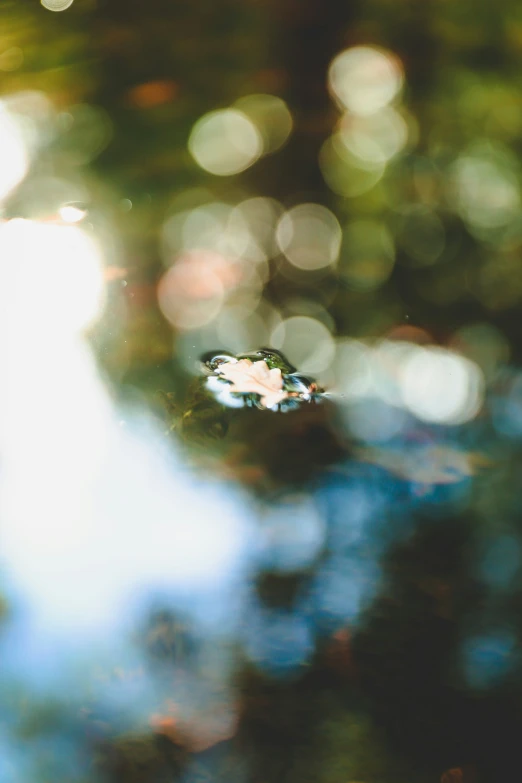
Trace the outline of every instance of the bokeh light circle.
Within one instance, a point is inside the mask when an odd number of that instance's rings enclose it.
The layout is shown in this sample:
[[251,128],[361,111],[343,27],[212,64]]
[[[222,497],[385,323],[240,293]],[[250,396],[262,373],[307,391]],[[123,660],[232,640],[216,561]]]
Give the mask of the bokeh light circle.
[[218,315],[224,303],[227,292],[239,282],[240,271],[233,261],[216,252],[208,250],[196,250],[183,253],[163,276],[158,287],[158,300],[161,311],[168,321],[176,328],[185,330],[199,328],[209,323]]
[[327,327],[319,321],[307,316],[293,316],[280,323],[273,331],[271,335],[271,346],[281,350],[288,357],[289,361],[296,365],[301,372],[317,373],[326,370],[333,361],[335,354],[335,344],[331,334]]
[[188,147],[191,154],[200,167],[212,174],[220,176],[230,176],[241,172],[248,168],[259,158],[263,151],[263,142],[259,131],[254,123],[241,111],[234,109],[225,109],[211,112],[200,118],[195,124],[191,132],[188,143]]
[[68,106],[67,112],[61,113],[60,153],[63,158],[74,165],[85,165],[91,163],[110,143],[113,137],[113,124],[109,113],[100,106],[84,103]]
[[415,347],[405,355],[398,369],[400,386],[405,406],[417,417],[426,421],[443,424],[461,424],[473,418],[479,411],[483,397],[483,376],[478,366],[473,362],[463,357],[441,348],[425,348]]
[[506,225],[516,217],[520,210],[521,197],[516,168],[516,160],[510,155],[486,146],[470,150],[468,154],[459,157],[453,166],[451,183],[456,207],[461,216],[471,229],[479,232],[480,237],[487,238],[494,230]]
[[408,126],[402,115],[392,107],[386,107],[371,115],[355,116],[348,113],[343,119],[337,132],[332,139],[337,146],[341,155],[347,151],[359,162],[362,168],[374,169],[386,164],[403,150],[408,141]]
[[74,0],[41,0],[41,5],[48,10],[58,12],[66,10],[73,5]]
[[335,57],[330,66],[328,76],[330,90],[340,105],[357,115],[370,115],[388,105],[401,90],[404,78],[402,66],[399,59],[390,52],[367,46],[357,46],[344,51]]
[[276,234],[277,242],[281,251],[295,267],[305,270],[312,270],[324,268],[334,263],[338,257],[341,241],[341,229],[337,219],[330,210],[318,204],[307,203],[295,206],[284,214],[277,225]]

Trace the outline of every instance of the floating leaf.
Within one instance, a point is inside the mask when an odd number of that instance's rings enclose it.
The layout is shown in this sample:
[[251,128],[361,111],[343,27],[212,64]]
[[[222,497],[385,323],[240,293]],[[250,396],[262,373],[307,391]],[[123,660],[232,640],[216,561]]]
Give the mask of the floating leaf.
[[235,356],[226,352],[207,354],[202,361],[202,367],[207,377],[206,386],[217,401],[229,407],[241,407],[246,406],[285,412],[297,408],[304,402],[318,402],[325,394],[314,381],[296,372],[294,368],[281,353],[267,349],[260,349],[254,352]]
[[230,391],[237,393],[254,393],[259,395],[262,407],[274,408],[289,395],[283,388],[283,380],[280,368],[270,369],[264,360],[253,362],[248,359],[241,359],[235,363],[229,362],[220,366],[217,372],[232,384]]

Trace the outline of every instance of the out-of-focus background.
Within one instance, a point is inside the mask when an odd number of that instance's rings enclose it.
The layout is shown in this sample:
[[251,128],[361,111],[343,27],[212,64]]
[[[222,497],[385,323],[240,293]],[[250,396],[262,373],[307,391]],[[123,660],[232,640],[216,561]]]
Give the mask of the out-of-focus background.
[[[0,15],[0,549],[2,604],[0,647],[0,780],[9,783],[169,783],[180,781],[364,783],[505,781],[519,767],[522,550],[520,515],[522,232],[522,11],[518,3],[394,0],[1,0]],[[213,351],[237,355],[263,347],[275,349],[329,393],[324,403],[289,412],[226,409],[199,386],[200,357]]]

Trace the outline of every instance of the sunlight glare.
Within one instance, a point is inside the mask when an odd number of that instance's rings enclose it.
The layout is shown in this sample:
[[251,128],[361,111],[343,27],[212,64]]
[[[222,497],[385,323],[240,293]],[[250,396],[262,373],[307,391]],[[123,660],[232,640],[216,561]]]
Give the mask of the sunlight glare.
[[27,150],[23,140],[22,134],[15,120],[0,101],[0,200],[5,198],[20,182],[27,172],[29,163]]

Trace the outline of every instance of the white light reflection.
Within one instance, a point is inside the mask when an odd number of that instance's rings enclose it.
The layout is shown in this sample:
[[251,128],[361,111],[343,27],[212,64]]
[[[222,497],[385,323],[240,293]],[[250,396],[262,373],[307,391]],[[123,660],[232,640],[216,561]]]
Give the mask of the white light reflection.
[[28,154],[19,125],[1,101],[0,104],[0,200],[5,198],[23,178],[27,172],[29,163]]
[[332,264],[337,260],[341,242],[341,228],[336,218],[330,210],[318,204],[307,203],[295,206],[286,212],[279,221],[276,231],[276,238],[280,249],[294,266],[304,270],[313,270],[323,268]]
[[401,389],[405,406],[419,418],[430,422],[449,424],[460,424],[470,420],[478,413],[483,399],[483,376],[477,365],[461,356],[440,348],[423,348],[417,347],[405,357],[399,369]]
[[385,107],[395,98],[402,88],[404,76],[401,62],[395,55],[388,51],[367,46],[357,46],[344,51],[335,57],[330,66],[328,77],[330,90],[339,104],[355,114],[367,116]]
[[90,194],[85,184],[77,177],[66,179],[50,176],[41,176],[33,174],[29,178],[22,182],[10,199],[10,207],[12,212],[22,214],[27,218],[35,220],[54,219],[58,216],[65,222],[80,222],[65,220],[64,217],[72,217],[75,213],[70,208],[79,209],[85,217],[86,213],[85,205],[90,202]]
[[22,663],[14,652],[10,664],[18,676],[40,681],[48,676],[64,682],[80,663],[92,668],[100,651],[125,647],[122,629],[131,626],[148,590],[159,593],[210,633],[221,633],[235,617],[239,606],[232,594],[247,567],[253,527],[248,506],[231,488],[202,481],[191,475],[164,441],[155,423],[116,413],[82,333],[100,308],[100,254],[96,244],[75,226],[51,225],[18,220],[5,224],[0,231],[0,363],[5,381],[0,385],[0,438],[2,503],[0,530],[3,572],[23,611],[15,614],[12,641],[22,642],[27,655]]
[[282,209],[278,203],[270,199],[256,198],[241,203],[234,207],[223,202],[210,201],[194,208],[173,214],[164,223],[162,234],[162,251],[166,265],[172,264],[172,255],[176,255],[181,251],[196,251],[207,250],[237,259],[243,259],[249,266],[256,265],[257,271],[262,273],[262,267],[275,252],[274,225]]
[[3,474],[2,547],[8,565],[26,588],[45,566],[46,558],[56,566],[62,555],[72,545],[81,547],[90,528],[90,508],[89,489],[94,467],[102,452],[108,424],[108,405],[95,372],[92,359],[79,333],[98,315],[102,303],[103,283],[100,252],[94,241],[77,228],[14,219],[0,228],[0,361],[6,380],[0,391],[0,446],[2,453]]
[[356,400],[374,394],[372,351],[370,346],[355,340],[345,339],[338,341],[335,366],[335,391],[348,400]]
[[80,222],[83,220],[87,213],[85,209],[72,205],[65,205],[59,208],[59,214],[62,220],[66,223],[72,224]]
[[392,406],[402,406],[403,402],[400,384],[400,369],[406,358],[415,350],[416,346],[405,341],[384,340],[369,344],[350,339],[338,340],[335,366],[336,390],[350,402],[372,397]]
[[362,397],[348,404],[342,412],[351,434],[360,440],[369,443],[383,443],[395,437],[405,430],[408,423],[404,410],[387,403],[382,398],[376,397]]
[[55,12],[63,11],[71,7],[74,1],[75,0],[41,0],[41,5],[48,10]]
[[4,223],[0,228],[0,274],[3,302],[3,317],[18,322],[17,327],[38,335],[56,333],[63,331],[74,333],[87,327],[99,313],[103,302],[103,282],[101,254],[96,242],[84,232],[74,227],[16,219]]
[[243,225],[235,227],[241,229],[230,235],[227,231],[227,223],[232,212],[232,207],[222,202],[210,202],[192,209],[178,212],[167,219],[163,227],[163,239],[166,263],[170,266],[172,253],[177,253],[182,250],[208,250],[220,253],[232,252],[239,256],[249,242]]
[[372,169],[386,164],[404,148],[408,140],[408,126],[401,114],[391,107],[387,107],[369,116],[353,116],[348,114],[343,118],[338,131],[333,138],[333,143],[341,146],[340,153],[343,154],[342,146],[357,159],[362,167]]
[[334,360],[335,354],[335,344],[331,334],[327,327],[317,320],[307,316],[295,316],[285,320],[272,331],[271,338],[271,345],[277,349],[281,349],[291,362],[297,366],[302,373],[317,373],[326,370]]
[[251,312],[248,308],[236,307],[227,307],[218,317],[216,323],[216,336],[212,346],[220,345],[234,353],[249,352],[253,347],[267,344],[269,340],[270,330],[269,326],[258,312]]
[[250,242],[245,251],[245,255],[253,260],[270,259],[277,253],[277,245],[275,237],[276,224],[283,213],[283,206],[274,199],[263,197],[254,197],[241,202],[232,211],[229,221],[229,229],[236,229],[237,225],[247,226],[250,234]]
[[[473,361],[443,348],[429,347],[424,348],[404,341],[381,341],[373,345],[347,339],[338,342],[335,366],[335,392],[352,405],[353,416],[349,415],[351,428],[366,439],[366,431],[373,433],[375,423],[379,417],[387,421],[400,421],[402,417],[397,414],[397,408],[404,408],[418,418],[430,422],[442,424],[461,424],[476,416],[483,401],[484,379],[481,370]],[[383,425],[383,430],[392,432],[394,428]],[[372,419],[372,407],[376,409]]]
[[284,573],[289,573],[309,567],[314,561],[322,549],[325,538],[325,521],[311,500],[304,495],[286,497],[275,505],[268,507],[261,521],[262,547],[263,564],[269,569]]
[[282,321],[280,313],[265,301],[261,300],[255,308],[238,305],[225,307],[215,320],[206,326],[186,332],[181,332],[176,338],[176,358],[189,373],[200,373],[200,357],[209,351],[215,350],[217,346],[235,353],[250,351],[262,345],[268,345],[271,333]]
[[335,332],[335,320],[325,306],[316,300],[302,297],[293,297],[284,301],[283,308],[285,314],[288,318],[293,315],[308,316],[322,323],[328,328],[331,333]]
[[520,188],[517,174],[518,162],[508,150],[498,149],[485,144],[474,147],[465,155],[459,157],[453,167],[452,183],[457,207],[462,217],[471,228],[486,238],[494,230],[507,225],[517,217],[520,209]]
[[181,255],[176,262],[163,276],[158,287],[158,300],[161,311],[170,323],[178,329],[195,329],[210,323],[221,311],[227,292],[239,285],[243,276],[240,264],[218,253],[206,250],[195,250]]
[[188,143],[189,151],[199,166],[214,175],[227,176],[237,174],[251,166],[261,156],[263,149],[263,144],[261,136],[256,126],[243,112],[233,109],[212,111],[200,118],[193,127]]

